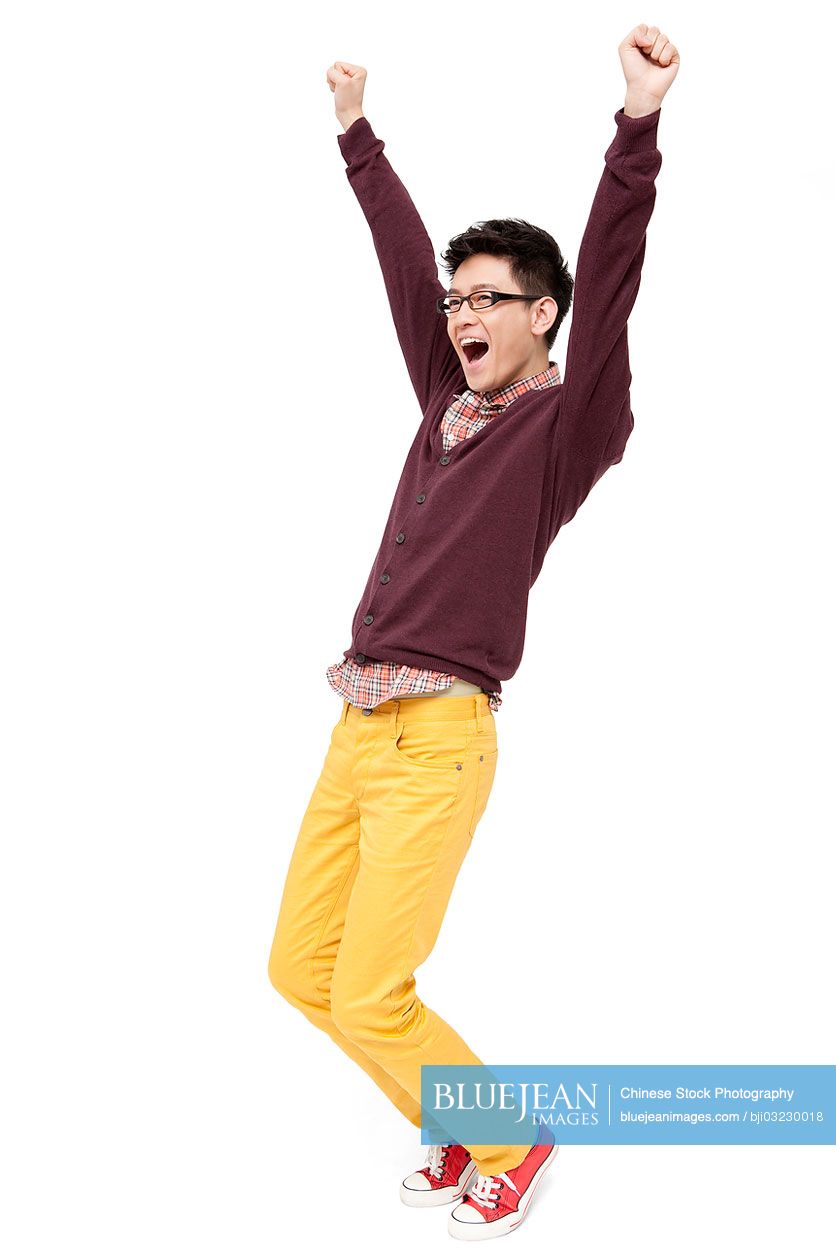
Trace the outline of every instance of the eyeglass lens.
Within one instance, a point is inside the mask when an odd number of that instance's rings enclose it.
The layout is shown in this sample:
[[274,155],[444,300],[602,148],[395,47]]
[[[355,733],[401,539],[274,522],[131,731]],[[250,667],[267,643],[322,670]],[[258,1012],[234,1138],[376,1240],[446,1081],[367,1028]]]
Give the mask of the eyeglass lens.
[[[486,308],[494,304],[494,298],[491,292],[487,291],[470,293],[470,300],[473,308]],[[446,313],[458,311],[462,303],[462,298],[458,296],[452,296],[444,299],[442,304]]]

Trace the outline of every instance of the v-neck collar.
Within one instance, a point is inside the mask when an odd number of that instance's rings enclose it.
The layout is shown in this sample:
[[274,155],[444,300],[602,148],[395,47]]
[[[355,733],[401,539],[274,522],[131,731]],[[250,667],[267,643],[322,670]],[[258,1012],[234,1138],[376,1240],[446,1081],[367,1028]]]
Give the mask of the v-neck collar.
[[432,434],[432,446],[439,456],[452,457],[463,445],[470,445],[506,418],[511,408],[510,404],[505,406],[478,430],[466,437],[458,440],[449,449],[445,450],[442,427],[442,421],[449,405],[434,422]]
[[[470,389],[454,394],[454,398],[434,421],[431,437],[431,448],[440,456],[445,455],[449,457],[461,446],[479,438],[484,431],[494,426],[505,417],[509,408],[532,391],[540,391],[561,384],[560,373],[556,362],[549,360],[548,366],[543,370],[499,388],[481,392]],[[459,439],[445,452],[442,424],[451,407],[457,405],[464,406],[484,406],[497,407],[497,411],[476,431]]]

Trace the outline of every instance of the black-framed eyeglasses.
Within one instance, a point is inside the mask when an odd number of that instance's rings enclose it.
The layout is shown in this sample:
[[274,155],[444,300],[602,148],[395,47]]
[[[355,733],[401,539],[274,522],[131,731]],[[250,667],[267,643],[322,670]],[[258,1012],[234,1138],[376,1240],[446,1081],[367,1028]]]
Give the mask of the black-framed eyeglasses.
[[503,293],[490,290],[479,290],[464,296],[454,295],[447,295],[438,299],[436,304],[438,312],[449,315],[459,310],[463,301],[467,302],[472,310],[489,308],[499,301],[520,299],[529,300],[542,299],[537,296]]

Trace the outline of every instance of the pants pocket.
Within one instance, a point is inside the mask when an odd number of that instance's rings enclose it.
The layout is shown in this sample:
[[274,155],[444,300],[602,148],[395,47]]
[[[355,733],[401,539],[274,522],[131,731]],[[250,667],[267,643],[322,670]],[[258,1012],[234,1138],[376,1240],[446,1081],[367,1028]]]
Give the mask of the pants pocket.
[[440,721],[410,721],[406,720],[392,743],[394,754],[404,763],[423,769],[449,772],[463,769],[471,734],[467,730],[467,722],[454,720]]

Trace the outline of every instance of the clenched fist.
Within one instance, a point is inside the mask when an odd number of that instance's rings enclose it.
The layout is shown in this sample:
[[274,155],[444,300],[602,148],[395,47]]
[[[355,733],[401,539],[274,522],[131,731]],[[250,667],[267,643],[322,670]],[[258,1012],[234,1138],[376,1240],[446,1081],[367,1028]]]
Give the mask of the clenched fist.
[[343,61],[337,61],[326,71],[326,80],[335,96],[335,113],[345,131],[356,120],[363,115],[362,106],[366,75],[366,68]]
[[625,112],[628,116],[641,116],[659,108],[679,69],[680,59],[678,49],[659,28],[642,23],[632,29],[621,43],[618,49],[627,88]]

